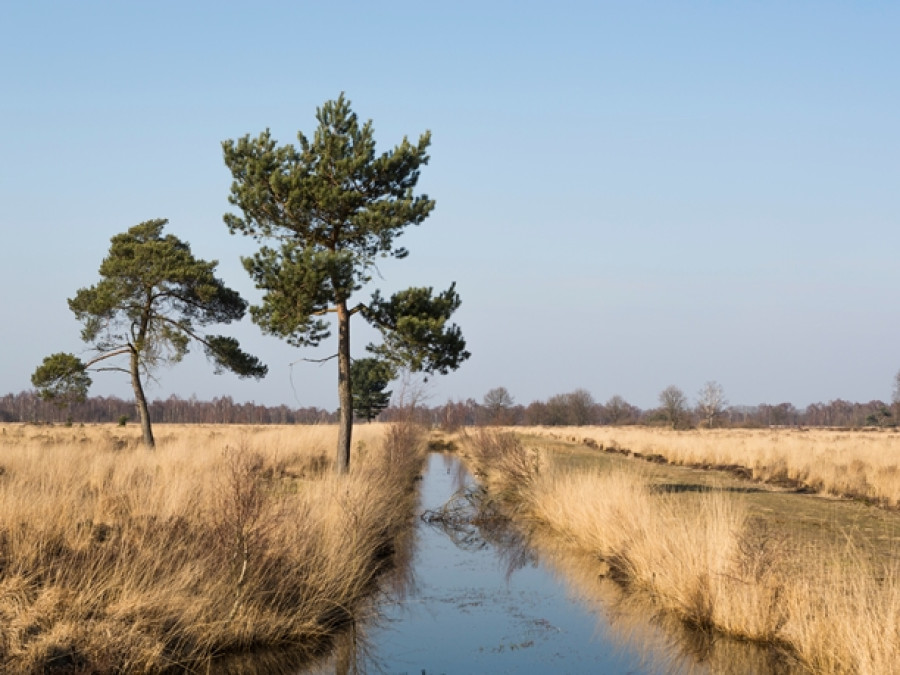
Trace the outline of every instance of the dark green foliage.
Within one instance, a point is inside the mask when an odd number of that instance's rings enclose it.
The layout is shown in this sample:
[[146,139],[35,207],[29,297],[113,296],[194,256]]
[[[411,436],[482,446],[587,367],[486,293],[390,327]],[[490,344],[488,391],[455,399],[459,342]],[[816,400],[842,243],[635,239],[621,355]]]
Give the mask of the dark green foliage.
[[438,373],[445,374],[456,368],[471,355],[465,348],[465,341],[458,326],[446,324],[450,317],[461,303],[453,283],[449,289],[434,298],[431,288],[412,288],[396,293],[388,301],[382,300],[377,290],[364,314],[380,331],[385,342],[381,345],[368,345],[367,350],[398,365],[402,365],[414,372]]
[[865,420],[865,424],[869,426],[889,426],[891,421],[892,415],[891,411],[886,407],[883,406],[868,415]]
[[50,356],[32,377],[42,396],[55,396],[61,392],[86,393],[90,380],[84,372],[90,367],[116,357],[128,357],[128,365],[109,365],[94,369],[129,372],[142,422],[145,443],[152,447],[153,441],[141,379],[159,366],[178,362],[185,356],[192,341],[201,343],[218,372],[226,368],[242,377],[263,377],[268,370],[257,358],[241,351],[237,341],[223,336],[206,336],[201,329],[212,324],[229,323],[244,317],[247,302],[214,275],[217,261],[204,261],[193,256],[189,245],[172,235],[163,235],[166,219],[145,221],[112,238],[109,253],[98,268],[101,280],[92,287],[80,289],[67,303],[82,325],[81,338],[96,350],[97,355],[85,364],[71,355]]
[[361,126],[343,94],[335,101],[329,101],[316,112],[319,126],[311,142],[298,132],[299,150],[290,144],[279,147],[267,130],[255,138],[248,136],[223,143],[225,162],[234,177],[229,200],[243,215],[227,214],[223,217],[230,231],[278,242],[276,249],[265,246],[243,263],[259,288],[266,291],[262,305],[251,309],[252,318],[267,332],[284,337],[297,346],[314,345],[328,335],[327,325],[318,317],[370,281],[372,269],[377,257],[405,257],[407,252],[393,243],[407,225],[422,223],[434,207],[434,200],[412,194],[419,176],[419,166],[428,162],[429,133],[423,134],[415,146],[405,139],[391,151],[377,156],[371,121]]
[[350,298],[370,282],[379,257],[405,258],[408,252],[395,242],[407,226],[421,224],[436,205],[428,196],[414,194],[421,166],[427,164],[430,133],[422,134],[416,144],[405,139],[388,152],[377,154],[371,121],[361,125],[343,95],[317,109],[318,126],[311,140],[298,132],[299,147],[277,144],[268,130],[253,138],[249,136],[223,142],[224,161],[234,177],[228,201],[240,211],[223,216],[230,232],[250,235],[262,244],[258,251],[242,261],[257,287],[264,292],[261,305],[250,308],[251,316],[264,332],[282,337],[295,346],[315,346],[330,335],[330,326],[324,317],[335,313],[338,336],[338,387],[341,413],[337,468],[342,472],[348,469],[352,421],[351,364],[349,348],[350,318],[357,313],[380,329],[386,342],[370,349],[393,367],[406,367],[416,371],[447,373],[469,357],[459,328],[446,322],[460,303],[454,287],[434,298],[430,289],[409,289],[385,301],[376,293],[371,303],[350,304]]
[[194,257],[188,244],[172,235],[161,235],[167,220],[158,219],[144,222],[113,238],[109,253],[100,266],[101,281],[92,287],[81,289],[67,303],[83,326],[82,340],[93,343],[98,352],[104,353],[132,347],[140,354],[141,365],[145,370],[166,362],[179,362],[187,352],[191,339],[201,342],[218,368],[233,370],[241,376],[263,377],[267,368],[253,357],[239,352],[236,341],[229,338],[206,338],[197,329],[213,324],[230,323],[244,316],[248,303],[213,275],[218,261],[204,261]]
[[32,384],[36,387],[41,398],[53,402],[61,407],[74,403],[84,401],[92,381],[86,370],[86,365],[77,357],[68,353],[57,353],[45,358],[40,366],[36,369],[31,378]]
[[259,378],[265,375],[268,367],[264,365],[257,358],[241,350],[239,343],[235,338],[217,335],[205,337],[202,341],[206,355],[214,364],[217,375],[226,370],[232,372],[242,378],[252,377]]
[[379,413],[389,405],[392,392],[385,390],[389,383],[396,377],[396,373],[390,364],[375,358],[364,358],[354,360],[351,365],[351,374],[353,409],[357,416],[370,422],[377,417]]

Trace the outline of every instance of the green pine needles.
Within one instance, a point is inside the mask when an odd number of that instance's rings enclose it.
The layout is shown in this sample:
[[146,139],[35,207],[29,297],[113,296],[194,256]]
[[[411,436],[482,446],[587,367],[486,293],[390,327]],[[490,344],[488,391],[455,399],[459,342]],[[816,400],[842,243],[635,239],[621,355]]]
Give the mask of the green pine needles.
[[385,389],[396,376],[394,369],[387,362],[374,358],[360,358],[352,361],[350,375],[351,376],[353,409],[358,418],[371,422],[389,405],[392,392]]
[[227,369],[241,377],[263,378],[268,369],[257,358],[242,351],[234,338],[218,335],[207,335],[203,329],[211,325],[238,321],[246,314],[247,302],[215,276],[217,261],[204,261],[193,256],[189,245],[171,234],[162,235],[167,219],[145,221],[112,238],[110,250],[99,269],[101,280],[90,288],[82,288],[67,303],[82,325],[81,339],[92,346],[97,355],[85,363],[71,354],[59,353],[47,357],[31,378],[43,398],[66,403],[83,400],[91,383],[87,370],[127,372],[130,377],[142,426],[145,445],[153,448],[154,442],[142,380],[158,368],[180,362],[193,342],[201,344],[217,373]]
[[358,302],[354,296],[368,285],[378,258],[404,258],[409,252],[395,243],[406,227],[421,224],[434,208],[435,201],[414,193],[421,167],[427,164],[430,133],[423,133],[416,144],[405,138],[390,151],[378,155],[371,121],[361,125],[344,94],[317,109],[318,126],[311,141],[298,132],[299,147],[277,144],[267,129],[255,138],[248,136],[223,142],[224,160],[233,177],[229,201],[239,212],[223,216],[230,232],[251,236],[262,245],[256,253],[242,260],[257,287],[265,292],[261,304],[250,309],[252,319],[264,332],[275,335],[298,347],[315,346],[331,334],[327,315],[335,315],[338,335],[338,389],[341,413],[337,458],[338,472],[348,472],[353,418],[350,347],[350,318],[357,313],[382,332],[384,343],[369,349],[392,367],[405,367],[414,372],[448,373],[469,357],[460,329],[447,323],[460,302],[454,286],[434,298],[431,288],[412,288],[385,300],[376,292],[369,302]]

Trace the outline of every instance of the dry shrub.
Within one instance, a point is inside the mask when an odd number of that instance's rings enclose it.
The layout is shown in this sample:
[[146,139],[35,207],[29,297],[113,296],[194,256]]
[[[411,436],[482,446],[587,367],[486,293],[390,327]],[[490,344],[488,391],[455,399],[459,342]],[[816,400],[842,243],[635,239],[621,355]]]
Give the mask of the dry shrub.
[[293,668],[326,650],[337,632],[349,624],[377,586],[378,576],[392,565],[392,553],[409,528],[415,503],[411,485],[423,457],[414,434],[375,426],[360,437],[374,449],[365,460],[356,461],[350,476],[338,477],[324,470],[310,471],[337,433],[332,429],[228,427],[161,427],[156,451],[111,447],[104,427],[73,430],[41,429],[41,438],[27,429],[12,444],[13,432],[2,435],[5,474],[0,478],[0,670],[7,672],[49,672],[54,666],[68,672],[135,672],[228,671],[230,655],[266,652],[267,672],[279,672],[273,664],[282,659]]
[[366,465],[368,470],[395,477],[398,480],[412,486],[412,482],[421,469],[426,440],[426,435],[424,430],[421,426],[405,419],[387,426],[382,438],[373,454],[369,457]]

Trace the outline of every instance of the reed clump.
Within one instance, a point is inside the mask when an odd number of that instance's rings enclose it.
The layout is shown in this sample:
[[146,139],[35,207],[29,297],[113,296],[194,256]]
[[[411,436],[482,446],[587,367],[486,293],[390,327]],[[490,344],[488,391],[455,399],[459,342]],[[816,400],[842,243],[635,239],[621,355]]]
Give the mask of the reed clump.
[[[687,491],[660,489],[639,469],[553,471],[549,462],[534,461],[535,450],[526,449],[516,437],[507,433],[503,441],[474,436],[469,443],[469,460],[507,500],[513,500],[518,517],[569,550],[594,558],[596,572],[650,598],[658,610],[704,632],[718,633],[767,645],[780,651],[811,673],[900,673],[896,660],[900,647],[900,566],[889,560],[876,564],[867,552],[837,543],[831,548],[802,547],[768,530],[763,522],[752,517],[739,494],[722,489]],[[504,467],[538,467],[526,481],[514,473],[504,474]],[[492,466],[497,447],[505,448],[500,460]]]
[[414,481],[421,465],[423,442],[415,428],[372,425],[359,434],[356,461],[349,476],[333,476],[329,457],[337,435],[334,428],[195,427],[159,425],[156,450],[150,453],[134,442],[138,430],[108,427],[46,428],[7,425],[0,439],[0,670],[7,672],[134,672],[149,673],[225,671],[229,657],[250,653],[283,652],[291,669],[322,654],[375,590],[379,576],[392,565],[392,553],[409,529],[415,501]]

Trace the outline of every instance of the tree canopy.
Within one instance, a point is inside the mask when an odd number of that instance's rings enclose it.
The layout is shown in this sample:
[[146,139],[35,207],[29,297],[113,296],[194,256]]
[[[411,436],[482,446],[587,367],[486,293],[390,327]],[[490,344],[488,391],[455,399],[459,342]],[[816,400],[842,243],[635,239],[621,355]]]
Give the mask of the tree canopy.
[[348,471],[352,420],[350,318],[357,313],[381,331],[384,343],[370,346],[370,351],[395,366],[426,373],[446,373],[458,367],[469,356],[459,327],[447,323],[460,302],[454,286],[435,296],[431,288],[410,288],[384,300],[377,291],[368,302],[351,303],[351,298],[370,283],[378,258],[405,258],[409,252],[395,242],[407,226],[421,224],[434,209],[435,201],[414,193],[422,166],[427,164],[430,133],[423,133],[415,144],[406,139],[389,151],[377,154],[372,121],[361,124],[343,94],[317,109],[318,126],[311,140],[298,132],[299,147],[277,144],[268,129],[256,136],[223,141],[224,160],[233,177],[229,201],[239,212],[223,216],[230,232],[253,236],[261,245],[257,252],[242,261],[257,287],[265,292],[261,303],[250,308],[252,318],[265,332],[281,337],[296,346],[316,346],[330,335],[329,313],[336,318],[338,337],[338,389],[341,414],[336,467],[341,472]]
[[32,382],[38,389],[39,396],[44,400],[52,402],[61,407],[85,401],[92,381],[85,365],[78,357],[67,353],[56,353],[45,358],[41,365],[36,369],[32,376]]
[[[170,234],[162,235],[167,219],[157,219],[144,222],[112,237],[110,251],[99,267],[101,280],[93,286],[80,289],[67,303],[82,325],[81,339],[92,346],[96,356],[85,362],[71,354],[58,353],[47,357],[34,373],[32,381],[44,398],[83,397],[91,383],[87,369],[128,372],[130,376],[146,444],[152,448],[154,443],[142,381],[158,367],[181,362],[193,341],[201,344],[218,373],[228,369],[241,377],[263,377],[268,370],[257,358],[242,351],[236,338],[219,335],[207,335],[201,330],[206,326],[240,320],[246,312],[247,302],[214,275],[217,261],[205,261],[195,257],[187,243]],[[119,365],[108,359],[127,356],[127,366]]]

